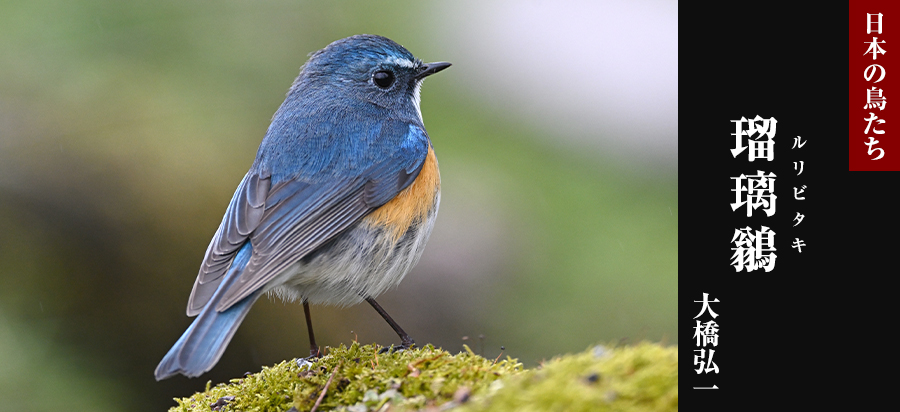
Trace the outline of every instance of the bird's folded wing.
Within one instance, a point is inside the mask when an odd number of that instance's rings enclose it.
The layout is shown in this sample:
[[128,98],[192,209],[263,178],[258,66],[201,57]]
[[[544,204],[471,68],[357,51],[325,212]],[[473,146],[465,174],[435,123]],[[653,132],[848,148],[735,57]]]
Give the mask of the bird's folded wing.
[[226,211],[224,218],[209,245],[190,296],[187,311],[188,316],[196,316],[213,295],[227,270],[231,264],[238,249],[243,245],[250,234],[259,224],[263,215],[271,182],[269,178],[262,178],[256,174],[248,173],[240,183]]

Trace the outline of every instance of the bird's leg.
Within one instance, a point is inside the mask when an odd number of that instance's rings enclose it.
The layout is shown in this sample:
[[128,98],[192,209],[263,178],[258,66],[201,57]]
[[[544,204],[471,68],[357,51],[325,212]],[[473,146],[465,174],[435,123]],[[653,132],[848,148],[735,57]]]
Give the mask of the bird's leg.
[[297,363],[299,367],[304,368],[310,366],[313,362],[319,358],[319,350],[316,343],[312,326],[309,305],[305,298],[303,304],[305,318],[308,330],[308,334],[310,342],[310,356],[305,358],[298,359]]
[[319,350],[315,340],[311,319],[310,311],[308,302],[304,299],[303,305],[310,343],[310,357],[319,357]]
[[[414,340],[401,328],[373,298],[367,296],[366,301],[387,321],[394,331],[398,334],[401,339],[401,345],[398,347],[392,349],[394,350],[400,350],[412,348],[415,344]],[[386,351],[387,349],[382,350]]]

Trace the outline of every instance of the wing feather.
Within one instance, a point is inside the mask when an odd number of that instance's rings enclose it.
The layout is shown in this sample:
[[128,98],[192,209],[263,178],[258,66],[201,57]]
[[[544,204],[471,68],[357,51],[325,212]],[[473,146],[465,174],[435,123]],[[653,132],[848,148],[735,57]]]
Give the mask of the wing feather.
[[248,173],[240,183],[225,213],[223,220],[208,247],[190,296],[187,309],[188,316],[196,316],[210,299],[221,281],[222,277],[230,266],[238,249],[242,246],[253,229],[258,226],[263,216],[265,201],[271,183],[269,178],[262,178],[258,175]]

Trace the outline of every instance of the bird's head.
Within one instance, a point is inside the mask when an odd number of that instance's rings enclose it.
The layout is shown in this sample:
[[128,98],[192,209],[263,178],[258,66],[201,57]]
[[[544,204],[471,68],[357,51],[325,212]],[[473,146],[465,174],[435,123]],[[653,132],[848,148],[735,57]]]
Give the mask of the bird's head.
[[357,35],[333,42],[323,49],[313,53],[289,92],[289,96],[296,93],[319,102],[364,102],[390,110],[415,113],[421,122],[421,113],[419,107],[419,92],[423,78],[451,66],[448,62],[423,63],[402,46],[385,37],[373,35]]

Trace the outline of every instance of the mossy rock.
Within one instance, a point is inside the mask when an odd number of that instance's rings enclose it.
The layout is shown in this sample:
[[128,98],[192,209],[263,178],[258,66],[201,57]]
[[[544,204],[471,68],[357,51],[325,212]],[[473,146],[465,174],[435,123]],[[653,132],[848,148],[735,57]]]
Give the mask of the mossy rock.
[[555,410],[578,411],[677,411],[677,348],[647,343],[610,349],[599,345],[582,353],[556,358],[534,369],[526,370],[514,359],[486,359],[468,350],[454,355],[429,345],[419,349],[379,354],[380,346],[355,344],[332,349],[311,367],[299,368],[294,360],[263,368],[261,372],[212,387],[208,383],[206,391],[187,398],[174,399],[180,404],[169,411],[310,411],[327,385],[327,390],[317,411],[339,410],[352,412],[432,410],[485,411],[532,411]]

